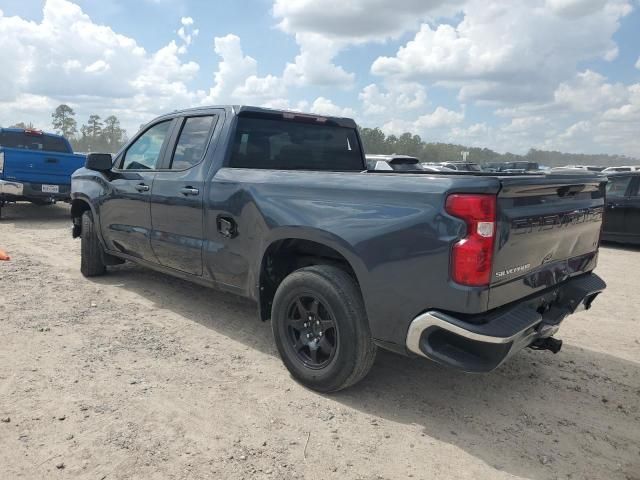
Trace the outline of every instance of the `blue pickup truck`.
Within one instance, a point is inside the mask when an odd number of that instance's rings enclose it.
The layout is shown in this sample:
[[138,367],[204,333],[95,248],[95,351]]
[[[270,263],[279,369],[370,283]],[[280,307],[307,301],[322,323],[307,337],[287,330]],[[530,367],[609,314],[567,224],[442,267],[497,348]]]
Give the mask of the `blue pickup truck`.
[[70,197],[71,174],[84,165],[85,156],[73,153],[71,145],[64,137],[32,129],[0,128],[0,216],[4,205],[11,202],[28,201],[38,205],[45,205],[53,203],[58,200],[67,201]]

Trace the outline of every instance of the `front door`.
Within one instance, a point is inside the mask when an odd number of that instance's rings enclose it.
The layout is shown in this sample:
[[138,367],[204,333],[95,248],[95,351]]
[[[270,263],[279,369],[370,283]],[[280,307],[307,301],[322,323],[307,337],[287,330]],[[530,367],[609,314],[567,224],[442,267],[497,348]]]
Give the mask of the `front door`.
[[147,261],[156,262],[150,244],[151,219],[150,210],[150,196],[157,169],[163,157],[174,120],[165,120],[150,127],[128,146],[124,153],[116,159],[108,187],[108,193],[102,200],[100,207],[101,230],[107,249],[124,253]]
[[201,276],[203,272],[202,252],[204,235],[203,220],[204,179],[209,165],[204,159],[208,151],[213,150],[211,139],[217,122],[218,115],[211,113],[178,118],[174,136],[175,140],[171,142],[170,153],[166,157],[166,163],[156,175],[152,188],[151,217],[152,226],[151,243],[152,249],[160,264],[193,275]]

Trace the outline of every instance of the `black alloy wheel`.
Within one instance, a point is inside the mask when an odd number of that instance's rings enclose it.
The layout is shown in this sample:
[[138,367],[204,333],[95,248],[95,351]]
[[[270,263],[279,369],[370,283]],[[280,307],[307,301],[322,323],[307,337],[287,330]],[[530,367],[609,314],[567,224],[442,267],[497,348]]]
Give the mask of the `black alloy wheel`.
[[287,339],[300,360],[308,367],[314,369],[321,369],[328,365],[335,356],[338,344],[338,331],[332,314],[327,307],[313,294],[297,296],[289,306],[287,316]]

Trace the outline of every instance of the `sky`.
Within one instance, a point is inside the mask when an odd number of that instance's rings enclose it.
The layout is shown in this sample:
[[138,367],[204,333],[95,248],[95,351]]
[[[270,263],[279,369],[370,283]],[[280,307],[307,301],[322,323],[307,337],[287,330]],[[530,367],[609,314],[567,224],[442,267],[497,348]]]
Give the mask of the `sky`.
[[0,0],[0,126],[27,121],[42,129],[51,130],[51,112],[62,102],[74,108],[79,125],[91,114],[116,115],[130,135],[155,116],[176,109],[215,104],[248,104],[354,118],[363,127],[379,127],[387,134],[415,133],[428,142],[450,142],[523,154],[531,148],[572,152],[623,154],[640,158],[640,0],[403,0]]

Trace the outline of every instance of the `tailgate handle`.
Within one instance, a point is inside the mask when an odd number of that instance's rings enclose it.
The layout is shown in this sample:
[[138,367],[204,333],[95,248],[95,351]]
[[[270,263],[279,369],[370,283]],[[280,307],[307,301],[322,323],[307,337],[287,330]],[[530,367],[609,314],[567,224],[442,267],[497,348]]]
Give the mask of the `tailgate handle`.
[[558,188],[557,193],[559,197],[572,196],[583,191],[585,189],[585,185],[568,185]]
[[45,161],[46,163],[55,164],[53,163],[58,163],[58,159],[49,157],[50,158],[46,158]]

